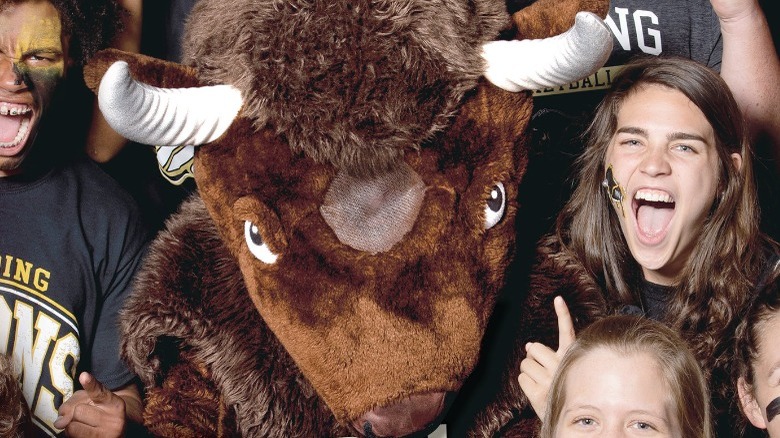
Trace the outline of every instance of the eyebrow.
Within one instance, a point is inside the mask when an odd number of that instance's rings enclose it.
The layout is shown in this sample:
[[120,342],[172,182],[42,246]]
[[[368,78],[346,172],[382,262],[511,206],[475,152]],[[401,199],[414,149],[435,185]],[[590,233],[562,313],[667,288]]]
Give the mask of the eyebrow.
[[33,47],[23,53],[25,55],[27,55],[39,53],[49,53],[62,54],[63,52],[62,48],[50,47]]
[[570,407],[561,411],[561,415],[563,415],[576,410],[580,410],[583,409],[601,412],[601,409],[593,405],[587,404],[579,404]]
[[[683,132],[678,131],[667,134],[667,141],[682,140],[693,140],[702,142],[706,144],[706,139],[699,135]],[[648,131],[640,127],[630,126],[625,127],[621,127],[616,130],[616,134],[624,133],[629,134],[640,135],[646,137],[648,136]]]
[[646,137],[648,134],[646,130],[638,127],[631,126],[627,126],[625,127],[621,127],[616,130],[616,134],[624,133],[631,134],[641,135]]
[[652,412],[647,410],[640,409],[636,409],[638,410],[633,410],[629,411],[629,414],[638,414],[647,415],[662,421],[667,424],[668,420],[663,413],[656,412]]
[[769,370],[767,377],[768,380],[773,380],[777,376],[780,371],[780,362],[777,362],[773,364],[773,365]]
[[675,132],[667,135],[667,139],[670,141],[679,140],[693,140],[702,142],[706,144],[706,140],[704,137],[694,134],[687,133],[683,132]]

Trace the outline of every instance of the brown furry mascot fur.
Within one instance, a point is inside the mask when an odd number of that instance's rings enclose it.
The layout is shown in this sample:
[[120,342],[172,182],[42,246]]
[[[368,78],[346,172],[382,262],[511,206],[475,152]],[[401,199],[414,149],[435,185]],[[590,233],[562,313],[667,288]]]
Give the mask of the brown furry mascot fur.
[[33,430],[27,403],[23,396],[19,380],[13,370],[10,357],[0,354],[0,436],[8,438],[22,438],[28,436],[32,436]]
[[154,243],[123,316],[123,354],[147,387],[145,423],[158,436],[324,437],[350,435],[405,436],[434,428],[479,359],[482,339],[512,254],[517,189],[527,163],[526,129],[531,113],[530,87],[572,82],[599,67],[612,39],[598,16],[573,17],[578,10],[606,14],[607,1],[541,0],[509,16],[504,1],[396,0],[267,0],[200,0],[189,19],[184,66],[114,51],[100,53],[85,72],[88,84],[97,91],[105,117],[118,132],[140,143],[171,145],[196,144],[195,175],[200,197],[185,204]]

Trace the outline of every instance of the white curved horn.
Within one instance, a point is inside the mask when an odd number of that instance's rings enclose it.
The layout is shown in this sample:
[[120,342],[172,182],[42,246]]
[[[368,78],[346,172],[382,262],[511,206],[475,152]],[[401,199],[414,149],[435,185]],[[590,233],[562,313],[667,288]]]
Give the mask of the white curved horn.
[[99,106],[106,120],[115,131],[127,139],[143,144],[172,146],[201,145],[215,140],[225,132],[237,115],[243,103],[240,90],[228,85],[221,85],[193,88],[169,89],[153,87],[134,80],[130,74],[128,64],[123,61],[117,61],[108,69],[101,80],[98,93]]
[[591,12],[579,12],[576,16],[574,26],[565,33],[544,39],[528,40],[494,41],[483,45],[483,56],[487,62],[485,77],[495,85],[508,91],[534,90],[568,84],[581,79],[597,71],[608,59],[612,50],[612,34],[601,18]]

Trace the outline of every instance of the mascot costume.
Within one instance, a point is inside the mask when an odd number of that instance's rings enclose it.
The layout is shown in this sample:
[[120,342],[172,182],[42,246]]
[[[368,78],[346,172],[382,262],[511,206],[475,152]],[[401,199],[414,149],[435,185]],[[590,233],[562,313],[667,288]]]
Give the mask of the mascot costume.
[[[407,436],[433,431],[480,358],[481,342],[513,252],[517,190],[527,163],[527,128],[532,108],[531,90],[571,83],[596,71],[610,54],[612,37],[601,19],[606,13],[606,0],[542,0],[513,5],[498,0],[200,0],[188,20],[183,65],[111,50],[96,55],[84,73],[88,84],[98,95],[101,110],[117,132],[136,142],[152,145],[196,145],[194,172],[199,196],[186,202],[155,241],[122,316],[123,354],[146,387],[144,422],[153,434],[162,436],[269,437]],[[509,418],[495,430],[508,430]]]

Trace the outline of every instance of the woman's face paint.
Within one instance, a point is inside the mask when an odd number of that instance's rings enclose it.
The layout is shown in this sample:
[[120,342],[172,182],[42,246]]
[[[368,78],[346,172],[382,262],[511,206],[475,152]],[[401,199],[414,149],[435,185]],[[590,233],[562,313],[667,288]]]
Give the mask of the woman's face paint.
[[778,397],[773,400],[769,404],[766,409],[767,422],[772,422],[775,417],[780,413],[780,397]]
[[761,322],[756,332],[760,334],[757,347],[758,353],[752,364],[753,377],[752,394],[757,407],[767,407],[764,409],[758,409],[761,413],[756,415],[764,418],[748,418],[757,427],[766,428],[770,437],[780,438],[780,384],[780,342],[780,312],[776,312],[767,319]]
[[0,177],[19,172],[24,158],[28,155],[42,118],[50,104],[57,88],[65,74],[67,51],[58,12],[49,1],[41,0],[5,6],[0,13]]
[[605,179],[602,184],[607,191],[609,197],[612,202],[614,207],[619,210],[622,216],[625,216],[625,212],[623,208],[623,201],[625,198],[625,191],[621,185],[615,180],[613,169],[611,163],[607,169]]

